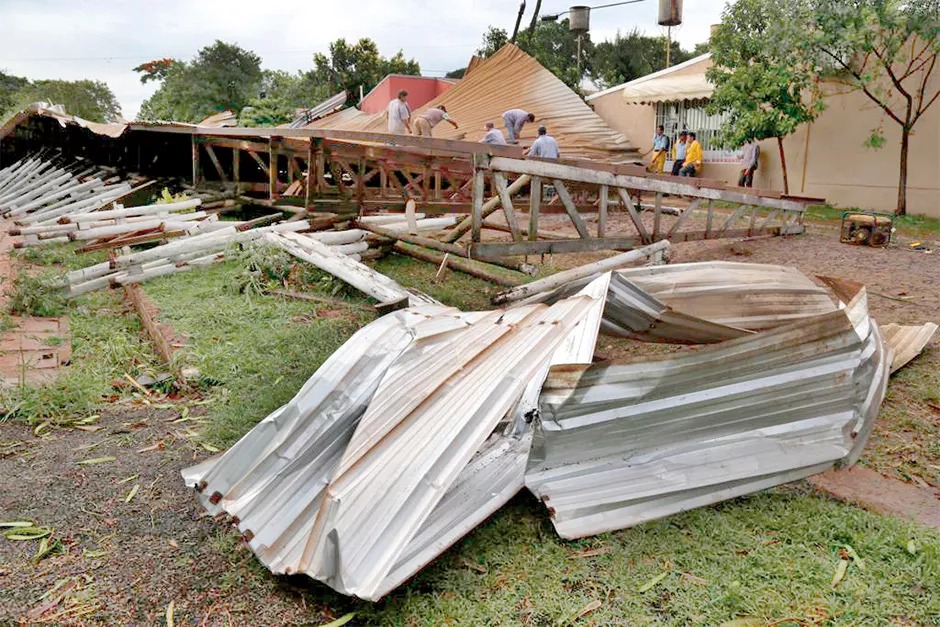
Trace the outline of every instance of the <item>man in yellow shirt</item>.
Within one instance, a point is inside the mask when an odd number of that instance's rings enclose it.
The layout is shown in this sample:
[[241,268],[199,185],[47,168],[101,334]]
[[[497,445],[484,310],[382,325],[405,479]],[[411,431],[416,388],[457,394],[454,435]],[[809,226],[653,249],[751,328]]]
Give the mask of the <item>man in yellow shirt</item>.
[[698,143],[695,132],[689,132],[687,141],[689,142],[686,153],[686,157],[680,172],[680,176],[692,177],[697,176],[701,171],[703,163],[703,150],[699,141]]

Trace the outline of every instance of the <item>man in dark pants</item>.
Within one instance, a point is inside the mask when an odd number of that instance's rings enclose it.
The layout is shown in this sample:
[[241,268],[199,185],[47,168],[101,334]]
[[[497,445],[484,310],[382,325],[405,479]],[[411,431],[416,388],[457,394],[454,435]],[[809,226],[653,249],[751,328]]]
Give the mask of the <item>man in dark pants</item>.
[[756,140],[750,139],[744,146],[744,152],[742,160],[742,168],[738,183],[739,186],[749,188],[753,187],[753,176],[759,164],[760,147]]
[[671,175],[678,176],[679,174],[686,156],[688,132],[684,130],[680,132],[675,149],[675,158],[672,165]]

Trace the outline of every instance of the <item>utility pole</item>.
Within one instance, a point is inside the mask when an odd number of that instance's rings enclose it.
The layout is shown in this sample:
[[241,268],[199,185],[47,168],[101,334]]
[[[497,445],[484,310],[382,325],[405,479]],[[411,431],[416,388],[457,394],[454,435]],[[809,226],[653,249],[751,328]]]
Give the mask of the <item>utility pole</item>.
[[671,26],[667,26],[666,49],[666,60],[665,67],[668,68],[671,66]]

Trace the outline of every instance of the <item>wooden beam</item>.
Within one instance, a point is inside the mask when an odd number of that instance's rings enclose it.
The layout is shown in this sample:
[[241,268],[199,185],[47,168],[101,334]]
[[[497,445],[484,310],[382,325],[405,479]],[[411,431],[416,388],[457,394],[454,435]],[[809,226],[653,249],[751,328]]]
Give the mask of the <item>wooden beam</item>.
[[[484,217],[484,203],[483,199],[485,191],[484,169],[480,168],[475,170],[473,175],[472,190],[472,213],[471,217],[472,223],[472,242],[480,242],[480,237],[482,224]],[[459,229],[461,224],[454,228]]]
[[689,205],[685,211],[681,214],[677,220],[672,226],[667,235],[666,238],[671,240],[674,236],[693,213],[697,210],[700,200],[695,198]]
[[654,218],[653,233],[652,237],[653,241],[660,240],[662,211],[662,204],[663,196],[660,192],[655,195],[654,212]]
[[511,196],[507,188],[506,180],[503,174],[499,172],[492,172],[493,181],[500,199],[502,209],[512,233],[514,241],[521,241],[522,238],[516,218],[511,200]]
[[[516,242],[488,242],[474,244],[475,255],[486,258],[494,258],[504,256],[572,253],[581,252],[594,252],[608,250],[630,250],[646,244],[638,237],[608,237],[602,238],[567,240],[547,240]],[[705,237],[705,230],[699,231],[677,233],[674,238],[668,241],[674,243],[712,239]],[[725,238],[748,237],[748,229],[735,229],[725,232]],[[781,227],[771,227],[766,232],[769,236],[782,234]]]
[[277,186],[278,184],[278,145],[279,141],[277,137],[271,137],[269,140],[269,158],[268,162],[269,166],[268,170],[269,180],[269,199],[273,201],[277,198],[278,194]]
[[232,148],[232,163],[233,175],[234,189],[236,196],[240,194],[240,172],[241,150],[237,148]]
[[192,184],[194,188],[199,186],[200,179],[199,144],[194,136],[192,139]]
[[247,150],[248,154],[253,158],[260,168],[264,174],[267,179],[270,175],[268,166],[255,151],[251,150]]
[[608,213],[608,207],[609,197],[608,199],[609,187],[606,185],[601,185],[599,191],[598,216],[598,237],[601,238],[605,237],[606,225]]
[[641,239],[645,243],[652,243],[652,239],[650,235],[635,208],[632,199],[626,189],[618,188],[617,190],[620,197],[621,203],[628,213]]
[[[472,223],[472,216],[463,221],[451,230],[445,241],[453,242],[457,240],[464,234],[471,229]],[[499,208],[499,195],[489,198],[482,206],[482,218],[485,218]],[[507,190],[510,194],[514,194],[520,189],[530,182],[530,176],[524,175],[519,177],[508,186]],[[471,182],[476,179],[471,178]]]
[[579,234],[581,238],[587,239],[591,237],[577,209],[574,205],[573,201],[563,181],[559,179],[553,179],[553,184],[556,194],[560,200]]
[[227,184],[229,181],[213,148],[211,144],[206,144],[205,149],[223,184]]
[[404,242],[399,241],[394,244],[393,251],[404,254],[439,265],[445,263],[448,267],[502,286],[515,287],[525,282],[526,278],[520,274],[510,275],[508,271],[503,271],[499,268],[495,268],[491,265],[447,253],[443,253]]
[[600,185],[604,184],[612,186],[676,195],[681,195],[758,206],[804,212],[808,203],[783,199],[765,198],[728,189],[701,188],[689,183],[677,181],[669,181],[645,177],[614,174],[609,172],[570,166],[544,161],[520,160],[501,157],[493,157],[490,162],[489,169],[509,173],[534,175],[576,182]]
[[715,236],[717,238],[722,238],[727,230],[734,224],[747,208],[745,205],[739,205],[733,213],[726,220],[721,226]]
[[529,221],[528,238],[531,242],[537,240],[539,236],[538,231],[538,225],[542,196],[542,183],[540,177],[532,177],[531,180],[529,204]]

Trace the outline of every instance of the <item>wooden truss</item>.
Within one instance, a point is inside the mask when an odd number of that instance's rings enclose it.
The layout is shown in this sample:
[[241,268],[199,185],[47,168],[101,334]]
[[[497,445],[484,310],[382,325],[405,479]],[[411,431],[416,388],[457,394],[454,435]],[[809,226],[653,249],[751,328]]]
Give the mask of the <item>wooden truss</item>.
[[[307,131],[308,136],[245,139],[204,135],[193,135],[193,181],[198,185],[203,179],[201,157],[205,154],[223,184],[233,185],[237,193],[265,193],[269,203],[299,207],[310,213],[321,211],[359,215],[376,210],[403,211],[409,199],[415,201],[418,211],[428,214],[461,213],[469,216],[443,237],[447,242],[458,242],[469,232],[471,240],[464,246],[476,257],[630,249],[664,239],[674,242],[747,236],[802,233],[804,208],[814,199],[783,196],[779,193],[728,187],[718,181],[647,174],[642,167],[631,164],[616,165],[585,160],[552,161],[522,158],[521,149],[455,141],[342,131]],[[552,213],[566,215],[571,227],[550,234],[539,230],[541,217]],[[228,172],[219,156],[224,150],[231,150]],[[218,129],[223,134],[247,129]],[[244,177],[246,165],[257,170]],[[498,222],[486,218],[498,212]]]

